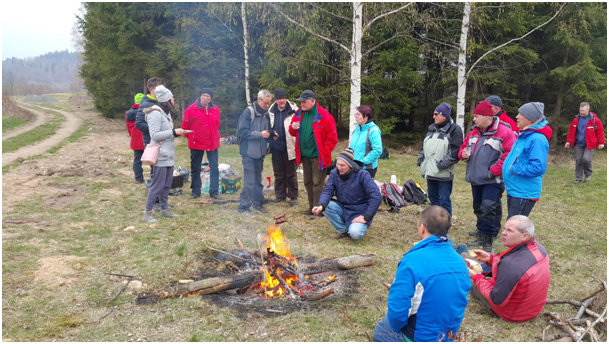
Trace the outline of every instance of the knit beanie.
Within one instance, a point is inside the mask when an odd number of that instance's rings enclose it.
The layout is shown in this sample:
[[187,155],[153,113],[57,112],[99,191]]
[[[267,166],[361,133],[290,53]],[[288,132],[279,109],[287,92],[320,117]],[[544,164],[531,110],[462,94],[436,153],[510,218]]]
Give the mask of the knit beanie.
[[155,88],[155,94],[158,101],[158,102],[162,103],[170,101],[173,97],[173,96],[172,92],[163,85],[160,85]]
[[530,121],[534,123],[544,115],[544,104],[540,102],[531,102],[523,105],[519,108],[518,112],[525,117]]
[[203,88],[200,93],[200,95],[205,94],[211,95],[210,96],[212,99],[213,97],[214,96],[212,91],[211,90],[207,88]]
[[480,102],[476,107],[473,112],[474,115],[489,116],[494,116],[494,113],[492,109],[492,104],[489,102],[485,100],[485,101]]
[[441,114],[448,119],[450,119],[452,110],[452,106],[450,104],[443,102],[443,103],[436,107],[434,111],[435,112],[437,112]]
[[484,99],[490,103],[495,106],[502,107],[502,101],[500,97],[495,95],[492,95]]
[[357,166],[359,166],[355,163],[354,158],[354,153],[352,149],[350,148],[346,148],[343,152],[338,155],[337,159],[341,159],[345,161],[347,164],[353,168]]
[[277,88],[274,93],[274,98],[277,99],[284,99],[288,98],[286,90],[282,88]]
[[134,98],[134,104],[140,104],[140,103],[143,98],[144,94],[142,93],[137,93]]

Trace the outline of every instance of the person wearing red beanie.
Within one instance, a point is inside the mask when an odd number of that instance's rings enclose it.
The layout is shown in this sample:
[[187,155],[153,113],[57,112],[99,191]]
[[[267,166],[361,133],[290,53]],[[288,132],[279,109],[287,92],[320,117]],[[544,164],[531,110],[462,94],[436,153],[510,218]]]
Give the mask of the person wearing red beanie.
[[516,138],[516,134],[506,125],[500,125],[500,119],[495,116],[491,103],[485,100],[479,103],[473,111],[474,119],[474,126],[464,140],[459,152],[459,158],[467,163],[466,174],[466,181],[471,182],[474,212],[477,218],[476,231],[469,233],[479,239],[466,244],[470,246],[481,246],[486,251],[491,253],[493,240],[500,231],[502,214],[501,198],[505,187],[502,178],[502,165]]

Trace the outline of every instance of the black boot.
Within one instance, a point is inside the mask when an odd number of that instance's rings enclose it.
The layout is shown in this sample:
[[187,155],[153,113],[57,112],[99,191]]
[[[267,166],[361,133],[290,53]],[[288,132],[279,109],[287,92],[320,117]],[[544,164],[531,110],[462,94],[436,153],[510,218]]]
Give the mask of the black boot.
[[482,246],[483,244],[481,237],[481,235],[479,231],[478,230],[476,238],[474,241],[466,243],[466,246],[469,247],[473,247]]
[[493,246],[493,241],[494,237],[491,235],[482,234],[481,237],[482,245],[482,249],[487,252],[492,254]]
[[478,230],[476,230],[468,232],[468,235],[471,236],[475,237],[479,237],[480,233]]

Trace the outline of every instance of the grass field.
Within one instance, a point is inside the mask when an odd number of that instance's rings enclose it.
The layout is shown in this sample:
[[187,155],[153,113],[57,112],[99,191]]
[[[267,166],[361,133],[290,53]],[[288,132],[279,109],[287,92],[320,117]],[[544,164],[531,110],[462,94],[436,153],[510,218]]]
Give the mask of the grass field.
[[[291,208],[284,204],[268,204],[269,214],[237,215],[235,202],[220,206],[198,204],[188,198],[190,191],[185,184],[183,196],[170,196],[170,203],[181,217],[176,219],[160,219],[158,224],[147,225],[140,222],[146,195],[145,188],[133,182],[130,152],[107,160],[103,171],[70,175],[58,173],[47,178],[46,185],[65,189],[63,196],[40,195],[16,205],[3,216],[2,285],[2,338],[7,341],[369,341],[375,325],[386,313],[387,291],[381,282],[392,282],[397,263],[418,239],[415,232],[420,206],[408,206],[396,214],[380,211],[362,241],[327,239],[333,231],[326,219],[310,220],[299,213],[305,209],[306,197],[301,183],[300,205]],[[310,309],[269,317],[256,312],[240,315],[236,309],[219,306],[204,297],[169,299],[154,304],[140,305],[134,303],[139,292],[159,293],[168,285],[178,280],[200,276],[208,246],[223,249],[237,249],[236,237],[248,248],[257,248],[256,233],[265,232],[273,216],[286,212],[289,222],[281,227],[291,242],[292,253],[298,256],[314,256],[319,259],[340,257],[361,253],[375,253],[379,258],[378,265],[359,269],[352,276],[358,283],[357,292],[316,302]],[[536,225],[536,237],[550,253],[552,277],[548,299],[578,299],[598,288],[598,279],[606,281],[607,264],[607,161],[605,151],[598,151],[594,158],[594,175],[591,183],[575,185],[573,161],[565,153],[553,153],[550,157],[541,200],[530,215]],[[461,329],[471,338],[486,341],[539,341],[548,323],[542,315],[526,323],[509,323],[484,315],[480,306],[473,301],[468,307]],[[465,164],[458,163],[453,192],[454,225],[450,233],[458,244],[470,239],[467,234],[475,225],[469,184],[464,181]],[[402,182],[411,177],[425,186],[416,166],[417,148],[391,152],[391,159],[380,161],[377,180],[386,181],[395,173]],[[240,173],[242,167],[236,145],[220,147],[220,162],[229,164]],[[188,150],[184,141],[177,141],[177,165],[189,168]],[[142,288],[121,290],[127,280],[107,273],[132,275],[143,284]],[[45,267],[51,257],[58,257],[69,272],[64,274]],[[573,307],[552,305],[545,308],[572,317],[576,311]],[[38,282],[45,272],[66,277],[53,284]],[[271,161],[266,158],[263,176],[272,176]],[[494,246],[495,251],[503,251],[498,239]],[[347,143],[341,142],[334,152],[340,152]],[[237,199],[239,195],[229,195],[224,199]],[[268,301],[273,304],[290,301]]]
[[[21,135],[16,136],[2,141],[2,151],[3,153],[15,151],[21,147],[39,142],[53,135],[61,125],[64,119],[64,116],[57,112],[43,110],[37,107],[31,107],[37,110],[46,112],[51,114],[51,119],[45,123]],[[4,123],[4,116],[3,118],[3,125]]]

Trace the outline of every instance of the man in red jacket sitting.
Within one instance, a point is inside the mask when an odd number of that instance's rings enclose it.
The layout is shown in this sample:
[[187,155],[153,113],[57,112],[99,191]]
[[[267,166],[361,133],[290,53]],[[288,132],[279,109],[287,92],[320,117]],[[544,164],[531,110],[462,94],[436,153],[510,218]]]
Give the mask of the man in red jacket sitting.
[[592,170],[592,156],[595,149],[604,149],[605,135],[603,126],[601,121],[594,113],[590,111],[590,105],[587,101],[580,104],[579,114],[573,120],[569,128],[565,148],[574,147],[574,152],[576,163],[575,173],[576,177],[574,183],[589,182],[591,178]]
[[191,187],[192,191],[191,198],[199,198],[201,194],[201,165],[203,156],[207,151],[207,158],[209,162],[210,172],[210,182],[209,193],[211,198],[219,199],[218,193],[219,185],[218,154],[218,149],[220,146],[220,136],[219,132],[220,122],[220,110],[212,101],[213,93],[210,89],[204,88],[200,93],[200,97],[184,111],[184,117],[182,123],[182,129],[191,130],[186,135],[190,151],[191,165]]
[[481,250],[473,250],[477,260],[492,266],[492,276],[489,280],[482,274],[477,272],[470,267],[469,272],[474,285],[471,290],[471,296],[479,301],[487,311],[508,321],[517,322],[530,320],[541,313],[545,304],[550,280],[549,257],[544,247],[534,239],[534,224],[529,218],[523,215],[515,215],[506,221],[504,230],[502,234],[502,244],[509,249],[497,256]]

